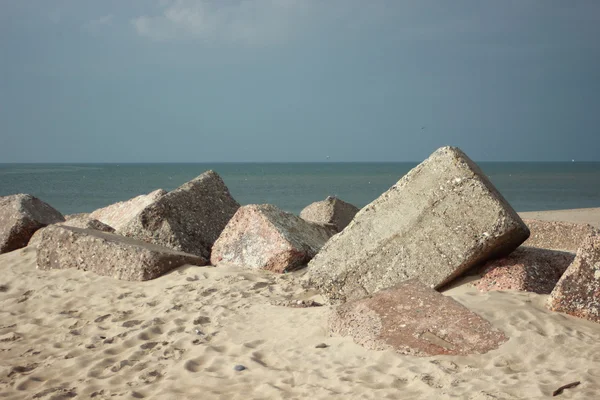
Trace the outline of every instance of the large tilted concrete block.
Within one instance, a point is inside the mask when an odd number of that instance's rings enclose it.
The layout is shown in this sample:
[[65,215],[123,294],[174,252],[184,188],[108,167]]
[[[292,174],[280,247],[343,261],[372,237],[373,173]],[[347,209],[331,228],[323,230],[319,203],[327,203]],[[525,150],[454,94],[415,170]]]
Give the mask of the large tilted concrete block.
[[8,196],[0,197],[0,254],[12,251],[27,246],[30,239],[37,230],[51,224],[65,221],[64,216],[58,211],[46,203],[31,195],[27,194],[18,194]]
[[343,231],[330,239],[317,255],[309,264],[308,283],[319,288],[330,301],[343,301],[359,298],[408,279],[417,278],[430,287],[438,288],[448,283],[474,266],[496,256],[508,254],[529,237],[529,229],[474,162],[458,148],[444,147],[436,151],[426,160],[412,170],[390,189],[360,211]]
[[165,247],[147,243],[118,235],[90,229],[84,229],[60,225],[50,225],[43,230],[37,252],[37,267],[44,270],[74,268],[123,280],[136,281],[142,281],[156,278],[182,265],[187,264],[202,266],[207,264],[207,260],[198,256],[174,251]]

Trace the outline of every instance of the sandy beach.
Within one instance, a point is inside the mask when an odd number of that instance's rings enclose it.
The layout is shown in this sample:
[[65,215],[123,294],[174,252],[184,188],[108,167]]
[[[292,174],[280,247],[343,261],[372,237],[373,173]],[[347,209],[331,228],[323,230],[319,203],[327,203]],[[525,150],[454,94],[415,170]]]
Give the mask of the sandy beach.
[[[476,276],[467,277],[444,292],[483,317],[510,338],[500,348],[481,355],[423,357],[404,356],[391,351],[368,351],[348,338],[328,337],[327,321],[331,306],[300,308],[285,306],[298,300],[322,300],[319,294],[302,288],[300,281],[306,270],[280,275],[242,270],[231,267],[181,267],[157,279],[144,282],[127,282],[76,270],[39,271],[36,267],[35,249],[30,247],[0,255],[0,399],[109,399],[116,398],[179,399],[472,399],[539,399],[551,397],[554,389],[577,380],[581,385],[563,392],[559,399],[596,399],[600,393],[600,325],[545,309],[546,295],[505,291],[479,293],[473,286]],[[600,208],[521,214],[526,217],[586,222],[599,226]],[[241,364],[246,370],[235,370]]]
[[523,218],[553,221],[563,221],[579,223],[586,223],[600,229],[600,208],[581,208],[579,209],[567,209],[563,210],[541,211],[523,212],[518,214]]

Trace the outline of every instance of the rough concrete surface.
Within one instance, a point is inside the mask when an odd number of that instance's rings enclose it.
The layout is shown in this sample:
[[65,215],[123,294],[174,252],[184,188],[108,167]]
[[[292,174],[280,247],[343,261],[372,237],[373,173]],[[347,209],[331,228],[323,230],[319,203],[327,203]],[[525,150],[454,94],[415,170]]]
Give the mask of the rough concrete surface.
[[436,151],[426,160],[412,170],[390,189],[360,211],[343,231],[330,239],[309,265],[308,283],[320,289],[330,301],[344,301],[359,298],[408,279],[417,278],[430,287],[438,288],[448,283],[474,266],[492,258],[510,253],[528,237],[529,231],[520,218],[477,166],[460,149],[445,147]]
[[330,224],[334,226],[337,232],[342,231],[351,221],[359,210],[358,208],[353,205],[343,201],[335,197],[328,196],[325,200],[313,203],[303,209],[300,214],[300,217],[305,220],[310,222],[322,224]]
[[210,259],[210,250],[226,225],[240,206],[233,198],[220,176],[215,171],[207,171],[196,178],[157,199],[142,210],[124,226],[116,230],[119,234],[168,247],[176,250],[198,255]]
[[206,265],[207,261],[202,257],[174,251],[164,247],[146,243],[118,235],[90,229],[83,229],[65,226],[51,225],[44,229],[37,253],[37,266],[42,270],[74,268],[119,279],[133,281],[142,281],[156,278],[184,264],[199,265]]
[[28,194],[17,194],[8,196],[0,197],[0,254],[12,251],[27,246],[30,239],[37,230],[50,224],[65,221],[63,215],[48,204],[37,198]]
[[600,322],[600,236],[596,235],[590,235],[584,241],[581,247],[578,251],[575,259],[557,283],[548,300],[548,308],[553,311],[558,311],[596,322]]
[[212,248],[211,263],[215,265],[222,263],[226,263],[252,269],[262,269],[280,273],[290,271],[306,264],[336,231],[330,228],[308,222],[292,214],[283,211],[272,205],[249,205],[241,207],[230,221]]
[[400,353],[417,356],[450,355],[463,355],[486,352],[497,348],[507,339],[503,333],[495,329],[490,323],[449,297],[445,296],[426,286],[414,278],[365,298],[345,303],[332,312],[329,325],[330,333],[343,336],[351,336],[355,342],[369,349],[380,350],[392,349]]

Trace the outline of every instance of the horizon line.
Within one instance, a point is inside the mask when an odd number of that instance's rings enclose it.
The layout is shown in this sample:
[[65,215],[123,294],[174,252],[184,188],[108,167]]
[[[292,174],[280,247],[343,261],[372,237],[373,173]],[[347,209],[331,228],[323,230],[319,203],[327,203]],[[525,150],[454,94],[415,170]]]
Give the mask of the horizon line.
[[[46,165],[50,164],[59,165],[93,165],[91,164],[118,165],[122,164],[129,165],[154,164],[353,164],[364,163],[376,164],[410,163],[414,163],[418,164],[424,161],[399,161],[394,161],[175,161],[144,161],[134,162],[112,161],[108,162],[104,161],[70,161],[66,162],[56,161],[50,161],[40,162],[36,161],[0,162],[0,165],[21,165],[25,164]],[[510,161],[502,160],[472,160],[476,163],[600,163],[600,160],[597,161],[591,160],[514,160]]]

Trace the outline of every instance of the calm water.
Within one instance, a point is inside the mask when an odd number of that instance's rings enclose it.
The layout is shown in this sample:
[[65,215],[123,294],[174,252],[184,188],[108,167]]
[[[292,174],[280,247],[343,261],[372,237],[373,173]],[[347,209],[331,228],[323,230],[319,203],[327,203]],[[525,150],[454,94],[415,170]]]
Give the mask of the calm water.
[[[217,171],[222,177],[233,195],[241,204],[268,203],[274,204],[285,210],[296,213],[312,202],[324,199],[327,195],[335,195],[346,201],[361,207],[375,199],[408,172],[417,163],[212,163],[202,164],[0,164],[0,196],[18,193],[30,193],[47,202],[65,214],[86,212],[160,188],[171,190],[209,169]],[[600,207],[600,163],[575,162],[571,163],[478,163],[484,171],[517,211],[522,211],[593,207]]]

